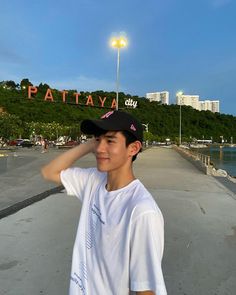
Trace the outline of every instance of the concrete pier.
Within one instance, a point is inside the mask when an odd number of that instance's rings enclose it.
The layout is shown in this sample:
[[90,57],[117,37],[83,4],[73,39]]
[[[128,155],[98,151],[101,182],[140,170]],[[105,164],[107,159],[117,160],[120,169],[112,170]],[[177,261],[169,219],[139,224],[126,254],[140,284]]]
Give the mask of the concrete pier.
[[[165,221],[165,251],[163,261],[163,268],[168,294],[175,295],[234,295],[236,288],[236,205],[235,194],[229,190],[215,178],[204,174],[173,150],[169,148],[151,148],[140,154],[134,165],[136,175],[152,193],[163,213]],[[75,197],[67,196],[63,191],[50,196],[0,220],[0,294],[13,295],[62,295],[67,294],[68,290],[71,256],[80,210],[80,203]],[[45,185],[50,186],[52,184],[45,184],[39,173],[40,166],[60,151],[50,151],[48,155],[35,155],[33,151],[29,151],[29,155],[37,157],[23,167],[15,167],[14,172],[0,173],[0,181],[5,180],[4,190],[0,193],[0,199],[4,199],[4,204],[13,198],[10,193],[11,181],[14,192],[14,201],[17,202],[16,190],[23,193],[24,189],[17,177],[18,174],[24,180],[23,173],[24,169],[28,180],[24,182],[28,197],[33,194],[40,194]],[[89,166],[95,163],[92,155],[85,158],[82,165]],[[33,183],[29,177],[28,165],[32,167]],[[0,211],[4,207],[0,200]],[[6,178],[8,182],[9,188],[7,188]]]

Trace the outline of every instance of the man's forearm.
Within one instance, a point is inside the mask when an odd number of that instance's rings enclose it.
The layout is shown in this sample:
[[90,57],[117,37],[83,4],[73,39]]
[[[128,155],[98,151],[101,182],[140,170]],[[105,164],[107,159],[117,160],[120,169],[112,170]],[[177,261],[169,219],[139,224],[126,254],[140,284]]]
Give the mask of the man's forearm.
[[53,160],[48,164],[44,166],[41,170],[43,177],[48,180],[53,181],[57,183],[61,183],[60,178],[60,173],[61,171],[66,169],[73,165],[73,163],[87,154],[94,151],[95,144],[95,140],[93,139],[85,143],[75,147],[65,152]]

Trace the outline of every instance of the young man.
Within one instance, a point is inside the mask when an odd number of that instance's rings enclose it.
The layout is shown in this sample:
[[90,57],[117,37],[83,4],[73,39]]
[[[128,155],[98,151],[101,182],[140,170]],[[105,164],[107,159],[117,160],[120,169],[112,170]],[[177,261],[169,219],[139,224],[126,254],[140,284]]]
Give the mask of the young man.
[[[64,185],[68,194],[77,196],[82,202],[82,209],[76,238],[73,253],[70,288],[70,295],[126,295],[130,294],[149,295],[166,295],[166,290],[162,273],[161,264],[164,242],[163,218],[160,210],[150,194],[139,180],[135,178],[132,167],[132,162],[141,150],[143,137],[142,125],[128,113],[119,111],[112,111],[107,113],[98,120],[84,120],[81,125],[81,132],[95,136],[93,139],[62,154],[42,169],[43,176],[47,179]],[[97,161],[97,168],[82,169],[77,167],[71,168],[72,163],[89,153],[94,153]]]

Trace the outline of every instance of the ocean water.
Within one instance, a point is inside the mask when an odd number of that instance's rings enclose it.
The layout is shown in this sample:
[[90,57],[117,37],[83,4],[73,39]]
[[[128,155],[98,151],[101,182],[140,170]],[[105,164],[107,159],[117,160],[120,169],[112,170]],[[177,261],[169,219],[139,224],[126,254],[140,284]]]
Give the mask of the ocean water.
[[236,177],[236,147],[215,147],[213,146],[208,148],[197,151],[204,154],[209,155],[210,155],[211,159],[211,163],[212,161],[217,169],[222,169],[227,171],[229,175]]

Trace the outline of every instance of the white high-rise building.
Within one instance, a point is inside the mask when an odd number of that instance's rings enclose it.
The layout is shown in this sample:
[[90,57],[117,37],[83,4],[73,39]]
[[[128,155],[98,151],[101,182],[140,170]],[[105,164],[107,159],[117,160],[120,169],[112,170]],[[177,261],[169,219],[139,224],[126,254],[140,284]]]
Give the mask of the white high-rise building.
[[146,97],[150,102],[152,101],[161,102],[161,104],[165,104],[169,105],[169,92],[167,91],[162,91],[160,92],[146,93]]
[[213,100],[212,103],[212,112],[220,112],[220,101],[218,100]]
[[199,101],[199,109],[197,110],[201,111],[204,110],[205,112],[205,102],[203,101]]
[[205,101],[200,101],[199,104],[199,110],[203,110],[206,111],[208,110],[212,112],[219,112],[219,100],[212,100],[214,101],[208,100],[203,100]]
[[202,111],[202,110],[206,111],[208,110],[212,112],[219,112],[219,100],[209,100],[199,101],[199,95],[190,95],[178,94],[177,92],[176,97],[176,104],[180,105],[185,105],[190,106],[195,109],[198,110]]
[[178,105],[182,104],[180,105],[185,105],[193,107],[194,109],[198,109],[199,107],[199,95],[188,95],[180,94],[182,95],[177,94],[176,97],[176,102]]

